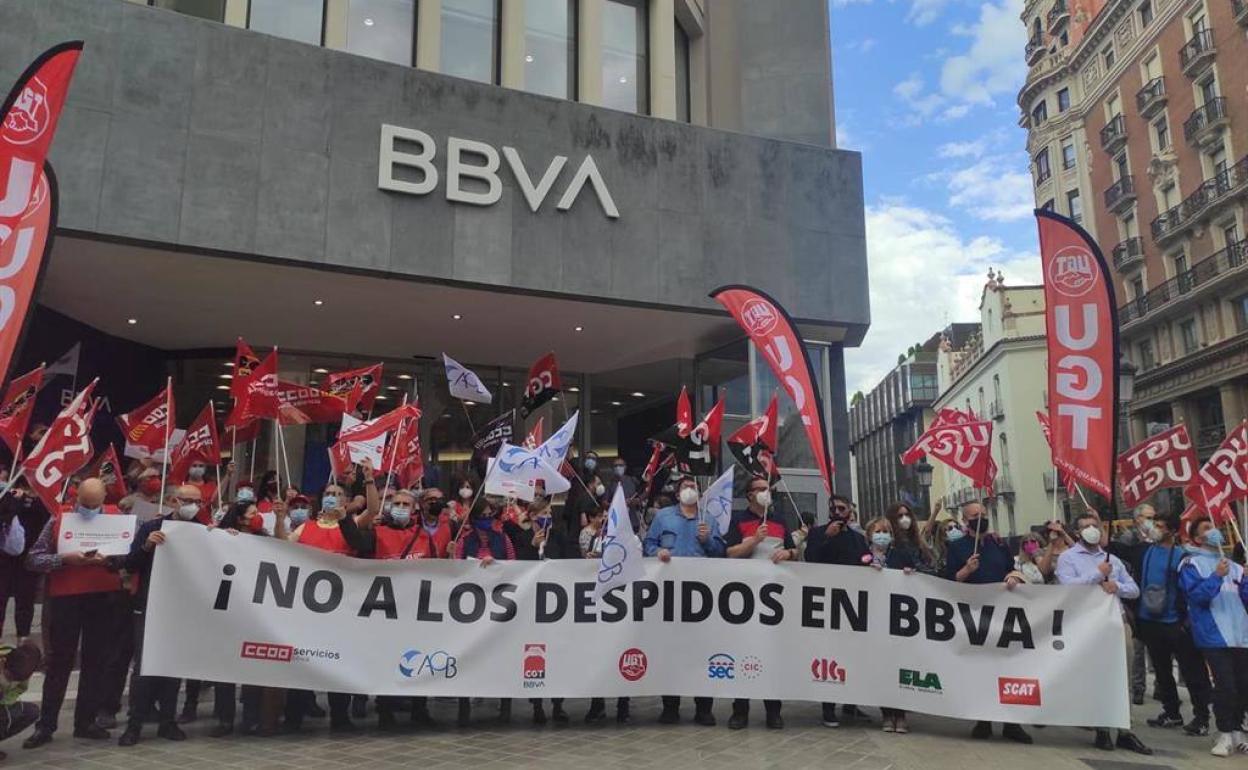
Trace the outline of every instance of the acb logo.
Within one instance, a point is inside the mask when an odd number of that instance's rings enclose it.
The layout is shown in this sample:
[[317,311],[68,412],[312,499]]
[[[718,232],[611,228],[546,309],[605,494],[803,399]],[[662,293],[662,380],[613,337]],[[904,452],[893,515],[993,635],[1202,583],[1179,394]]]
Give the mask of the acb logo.
[[899,669],[899,686],[905,689],[932,692],[942,692],[942,685],[937,673],[923,673],[917,670]]
[[814,681],[824,683],[841,684],[845,683],[847,674],[845,668],[834,659],[814,658],[811,664],[811,670]]
[[457,659],[444,651],[439,651],[424,653],[418,650],[412,649],[403,653],[398,664],[398,671],[405,678],[411,679],[423,677],[433,679],[451,679],[457,676]]

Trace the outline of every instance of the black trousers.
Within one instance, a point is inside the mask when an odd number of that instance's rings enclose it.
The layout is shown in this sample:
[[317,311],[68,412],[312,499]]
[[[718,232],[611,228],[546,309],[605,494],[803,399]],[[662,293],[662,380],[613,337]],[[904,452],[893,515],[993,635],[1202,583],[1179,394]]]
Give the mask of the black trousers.
[[46,645],[45,676],[38,728],[54,732],[57,728],[58,717],[75,660],[81,648],[81,670],[74,716],[74,729],[84,729],[92,725],[106,698],[108,665],[113,661],[116,641],[113,636],[119,624],[116,616],[120,605],[104,592],[49,598],[46,608],[50,613],[49,638]]
[[[750,701],[747,699],[735,699],[732,704],[732,713],[735,715],[748,716],[750,709]],[[768,717],[778,716],[780,714],[782,702],[778,700],[764,700],[765,711]]]
[[177,678],[141,675],[142,651],[145,617],[144,613],[133,613],[133,635],[134,643],[133,666],[130,682],[130,700],[128,718],[130,728],[139,727],[150,719],[151,714],[155,709],[160,724],[174,723],[176,718],[177,698],[180,682]]
[[39,718],[39,708],[36,704],[25,701],[20,701],[6,706],[0,706],[0,740],[3,740],[23,731]]
[[[712,709],[713,698],[707,697],[694,697],[695,710],[695,714],[703,714],[710,713]],[[681,696],[662,696],[662,707],[664,711],[678,711],[680,706]]]
[[1248,705],[1248,649],[1242,648],[1219,648],[1202,650],[1212,675],[1213,685],[1213,708],[1217,730],[1224,733],[1240,730],[1245,709]]
[[33,619],[36,594],[41,576],[24,568],[21,557],[0,556],[0,632],[2,634],[9,598],[14,600],[14,616],[16,627],[16,636],[22,638],[30,636]]
[[114,623],[110,636],[112,651],[104,673],[105,684],[99,709],[109,714],[116,714],[121,712],[123,695],[127,679],[130,675],[131,663],[135,649],[134,624],[132,617],[134,608],[134,599],[128,592],[119,591],[107,594],[108,600],[113,606],[112,615]]
[[1209,717],[1212,691],[1207,669],[1200,651],[1196,648],[1189,629],[1178,623],[1165,623],[1137,620],[1136,633],[1146,646],[1156,676],[1156,688],[1166,714],[1179,715],[1181,702],[1173,672],[1173,663],[1177,663],[1192,702],[1194,716],[1207,722]]
[[[288,726],[295,727],[301,726],[304,718],[315,697],[313,691],[290,689],[287,693],[284,716],[285,722]],[[332,693],[327,693],[331,724],[340,724],[349,721],[349,710],[351,695],[343,693]]]
[[[234,726],[237,710],[237,688],[235,684],[227,683],[215,683],[214,688],[214,716],[221,725]],[[262,687],[244,684],[241,688],[241,698],[243,706],[242,725],[243,730],[259,727],[261,718],[261,705]]]

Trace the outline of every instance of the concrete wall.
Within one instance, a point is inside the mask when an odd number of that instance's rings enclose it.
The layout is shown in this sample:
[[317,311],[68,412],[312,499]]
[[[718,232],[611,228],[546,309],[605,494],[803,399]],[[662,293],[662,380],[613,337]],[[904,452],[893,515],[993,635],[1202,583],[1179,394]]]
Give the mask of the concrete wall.
[[[869,320],[860,155],[668,122],[487,86],[274,38],[116,0],[8,0],[0,5],[0,82],[10,82],[39,51],[60,40],[84,38],[86,46],[52,155],[61,183],[62,228],[153,242],[471,283],[680,307],[713,308],[705,292],[724,282],[749,282],[771,292],[799,319],[848,325],[855,345]],[[450,135],[519,148],[531,174],[539,174],[555,153],[570,156],[568,164],[540,212],[531,213],[504,163],[502,201],[486,209],[445,200],[445,139]],[[428,131],[438,142],[442,187],[419,198],[377,190],[378,142],[382,122]],[[588,190],[568,213],[553,205],[585,153],[592,153],[622,214],[616,221],[605,217]],[[750,60],[765,77],[759,41]]]

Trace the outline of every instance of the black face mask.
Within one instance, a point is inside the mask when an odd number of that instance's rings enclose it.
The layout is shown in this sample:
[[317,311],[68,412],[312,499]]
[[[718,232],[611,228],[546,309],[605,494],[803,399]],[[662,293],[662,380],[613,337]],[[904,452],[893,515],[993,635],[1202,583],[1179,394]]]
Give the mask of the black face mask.
[[427,510],[427,514],[430,516],[438,516],[446,509],[447,505],[446,501],[443,499],[438,499],[429,503]]
[[982,516],[972,522],[968,526],[971,530],[982,535],[988,532],[989,528],[989,520],[985,517]]

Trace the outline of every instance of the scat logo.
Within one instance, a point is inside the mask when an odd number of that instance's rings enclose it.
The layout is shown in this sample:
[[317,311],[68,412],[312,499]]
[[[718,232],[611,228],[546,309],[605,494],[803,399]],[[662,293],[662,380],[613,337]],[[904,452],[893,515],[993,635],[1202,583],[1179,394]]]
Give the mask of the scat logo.
[[736,665],[735,660],[732,656],[724,653],[718,653],[708,657],[708,663],[707,678],[713,680],[735,680]]
[[1041,695],[1039,679],[1029,678],[999,677],[999,699],[1001,704],[1008,705],[1041,706]]
[[1071,246],[1059,250],[1050,261],[1047,278],[1058,292],[1068,297],[1078,297],[1088,293],[1097,283],[1100,274],[1094,258],[1084,247]]

